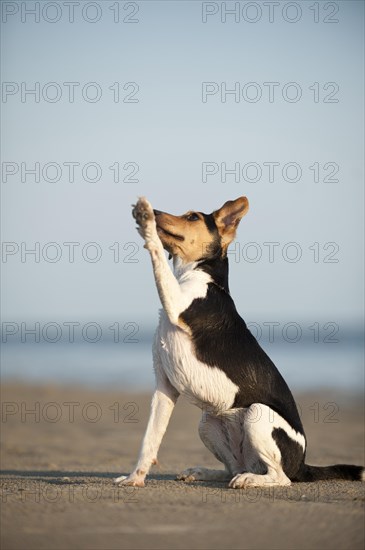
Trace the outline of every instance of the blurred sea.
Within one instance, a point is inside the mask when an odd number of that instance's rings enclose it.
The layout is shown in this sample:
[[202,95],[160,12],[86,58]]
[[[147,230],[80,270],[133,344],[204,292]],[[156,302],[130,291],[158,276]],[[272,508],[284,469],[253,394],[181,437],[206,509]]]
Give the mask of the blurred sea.
[[[151,350],[154,330],[116,341],[111,337],[94,342],[77,339],[71,343],[63,338],[55,342],[45,341],[35,342],[33,337],[27,336],[26,341],[22,342],[19,336],[15,341],[14,337],[3,338],[1,353],[1,381],[15,380],[28,383],[56,383],[105,388],[111,387],[129,391],[150,391],[154,386]],[[346,392],[364,392],[364,342],[362,333],[353,329],[341,330],[334,339],[316,338],[314,332],[306,331],[297,342],[288,341],[281,337],[271,342],[266,332],[260,339],[260,343],[283,375],[292,390],[299,391],[318,389],[340,389]],[[292,341],[296,337],[288,332],[288,335]],[[50,331],[47,335],[52,338]]]

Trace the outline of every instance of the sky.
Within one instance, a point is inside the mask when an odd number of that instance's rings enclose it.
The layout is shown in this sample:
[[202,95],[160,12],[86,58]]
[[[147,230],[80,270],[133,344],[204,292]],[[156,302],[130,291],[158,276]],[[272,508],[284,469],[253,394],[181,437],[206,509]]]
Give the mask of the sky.
[[364,160],[363,107],[363,3],[359,1],[315,2],[205,2],[194,1],[80,2],[2,2],[2,320],[6,323],[65,322],[136,323],[145,331],[156,322],[159,303],[148,255],[135,228],[130,208],[140,195],[146,196],[155,208],[180,215],[191,208],[209,213],[228,200],[247,195],[251,210],[242,221],[230,250],[230,287],[239,312],[246,320],[312,323],[359,327],[363,316],[363,172]]

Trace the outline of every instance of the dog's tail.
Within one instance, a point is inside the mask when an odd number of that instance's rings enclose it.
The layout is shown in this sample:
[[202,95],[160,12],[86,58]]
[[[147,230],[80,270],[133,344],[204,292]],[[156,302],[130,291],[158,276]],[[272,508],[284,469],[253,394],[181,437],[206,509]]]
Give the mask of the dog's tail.
[[357,481],[365,481],[365,468],[361,466],[342,464],[327,466],[314,466],[308,465],[303,462],[293,481],[306,482],[311,482],[323,480],[337,479]]

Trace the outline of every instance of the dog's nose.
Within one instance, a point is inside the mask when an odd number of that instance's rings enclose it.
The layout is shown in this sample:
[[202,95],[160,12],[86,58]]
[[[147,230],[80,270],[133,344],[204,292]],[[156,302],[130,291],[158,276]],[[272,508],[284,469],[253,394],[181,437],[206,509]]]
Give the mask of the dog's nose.
[[157,210],[154,209],[153,211],[155,216],[157,216],[163,213],[161,211]]

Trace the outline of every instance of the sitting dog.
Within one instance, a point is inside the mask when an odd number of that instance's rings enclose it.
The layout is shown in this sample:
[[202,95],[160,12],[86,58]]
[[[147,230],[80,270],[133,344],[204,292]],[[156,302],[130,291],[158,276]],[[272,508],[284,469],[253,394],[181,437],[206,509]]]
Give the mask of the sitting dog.
[[[364,480],[364,468],[355,465],[311,466],[305,464],[306,438],[294,399],[285,381],[273,363],[260,346],[238,313],[229,291],[227,248],[234,238],[238,224],[248,210],[248,201],[245,196],[228,202],[211,214],[191,211],[179,217],[155,210],[145,198],[140,198],[132,212],[151,258],[157,290],[163,307],[153,347],[153,357],[156,380],[156,389],[152,400],[151,413],[136,467],[130,475],[118,477],[115,483],[142,487],[151,465],[156,463],[158,450],[179,394],[204,410],[198,432],[204,444],[225,467],[221,471],[202,467],[188,468],[177,477],[181,480],[228,481],[231,488],[253,486],[290,485],[291,481],[312,481],[332,479]],[[164,248],[173,260],[173,273],[169,267]]]

